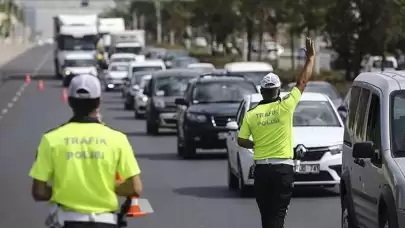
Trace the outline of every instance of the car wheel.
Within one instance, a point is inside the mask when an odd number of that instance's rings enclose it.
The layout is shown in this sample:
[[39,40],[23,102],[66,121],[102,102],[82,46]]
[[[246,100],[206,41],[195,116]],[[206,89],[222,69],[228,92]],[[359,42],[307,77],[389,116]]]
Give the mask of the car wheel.
[[243,173],[241,164],[239,158],[238,160],[238,171],[239,175],[238,180],[238,185],[239,193],[241,197],[245,197],[249,195],[249,189],[247,185],[245,183],[243,177]]
[[124,109],[127,110],[131,110],[132,108],[130,103],[127,102],[129,101],[125,101],[124,105]]
[[238,176],[236,176],[232,173],[230,163],[228,159],[228,187],[230,190],[234,190],[238,189],[238,181],[239,181],[237,177]]
[[147,134],[150,135],[157,135],[159,133],[159,129],[156,123],[150,123],[153,121],[148,120],[146,121],[147,127],[146,126],[147,130]]
[[184,146],[182,145],[180,137],[178,133],[177,134],[177,156],[182,157],[184,156]]
[[349,211],[348,204],[348,200],[346,195],[343,195],[342,203],[341,208],[342,206],[341,219],[341,227],[344,228],[352,228],[356,227],[354,225],[353,218]]
[[134,115],[135,119],[139,119],[143,116],[139,114],[136,108],[134,108]]
[[189,159],[194,158],[196,155],[196,149],[194,145],[186,139],[183,139],[184,145],[183,143],[184,148],[183,151],[184,149],[183,156],[184,158]]
[[397,228],[399,227],[397,219],[395,214],[395,211],[392,212],[394,213],[390,213],[389,209],[385,209],[385,211],[379,212],[383,214],[381,214],[381,218],[379,227],[382,228]]

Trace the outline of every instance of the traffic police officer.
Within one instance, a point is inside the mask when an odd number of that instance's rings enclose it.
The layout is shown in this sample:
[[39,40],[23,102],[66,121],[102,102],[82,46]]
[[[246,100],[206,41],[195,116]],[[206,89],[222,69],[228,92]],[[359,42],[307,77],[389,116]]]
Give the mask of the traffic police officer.
[[[254,186],[257,204],[261,214],[262,228],[280,228],[284,227],[284,222],[288,207],[290,203],[292,192],[294,173],[293,164],[293,114],[307,83],[311,76],[315,55],[315,51],[313,42],[310,38],[306,38],[306,62],[302,72],[299,77],[296,85],[292,90],[290,94],[283,98],[279,98],[281,83],[279,78],[275,73],[270,73],[264,77],[261,83],[261,92],[263,99],[256,107],[248,111],[243,120],[238,137],[238,142],[239,146],[250,149],[254,149],[255,170],[254,171]],[[248,139],[252,135],[253,141]]]
[[[63,221],[60,225],[66,228],[92,227],[97,228],[112,228],[117,226],[117,220],[115,212],[119,209],[117,196],[139,196],[142,190],[142,183],[140,177],[140,169],[136,160],[130,144],[125,134],[110,128],[99,121],[99,113],[101,90],[100,80],[92,75],[80,75],[73,78],[68,89],[68,98],[69,104],[73,111],[73,117],[66,123],[44,134],[38,147],[35,161],[29,174],[33,178],[32,195],[36,201],[49,201],[58,205],[58,216]],[[124,182],[116,183],[116,173]]]

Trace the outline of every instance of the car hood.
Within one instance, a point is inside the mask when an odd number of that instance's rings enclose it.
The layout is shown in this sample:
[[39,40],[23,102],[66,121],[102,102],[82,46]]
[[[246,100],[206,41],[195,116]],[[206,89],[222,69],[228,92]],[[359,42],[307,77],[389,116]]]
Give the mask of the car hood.
[[115,71],[117,72],[111,71],[113,72],[109,72],[109,77],[114,78],[121,79],[127,77],[128,73],[129,72],[121,72]]
[[238,103],[211,103],[209,104],[196,104],[189,107],[188,110],[190,112],[201,113],[213,115],[218,115],[229,116],[236,115],[238,109],[240,104]]
[[295,146],[302,144],[307,147],[321,147],[342,144],[343,142],[344,127],[293,127]]
[[95,67],[68,67],[64,69],[67,71],[69,71],[75,74],[81,74],[92,73],[96,73],[96,71],[97,71]]

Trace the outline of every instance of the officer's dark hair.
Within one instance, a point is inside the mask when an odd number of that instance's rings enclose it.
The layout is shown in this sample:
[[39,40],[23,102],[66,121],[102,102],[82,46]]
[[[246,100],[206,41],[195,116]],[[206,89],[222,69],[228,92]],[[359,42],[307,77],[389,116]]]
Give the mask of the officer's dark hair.
[[261,88],[260,91],[262,95],[263,99],[263,100],[267,101],[271,101],[278,100],[280,97],[280,93],[281,91],[279,87],[275,88]]
[[[83,117],[84,116],[88,116],[98,108],[100,104],[100,98],[80,98],[68,97],[68,102],[70,107],[71,107],[73,112],[75,116],[79,116]],[[78,93],[88,93],[86,90],[80,91],[79,89]]]

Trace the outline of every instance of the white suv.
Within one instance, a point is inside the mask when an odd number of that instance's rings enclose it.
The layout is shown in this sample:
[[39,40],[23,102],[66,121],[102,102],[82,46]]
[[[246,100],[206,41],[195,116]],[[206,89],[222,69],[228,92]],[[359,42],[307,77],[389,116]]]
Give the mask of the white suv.
[[[294,114],[294,149],[306,152],[297,170],[295,177],[295,186],[311,186],[334,187],[340,183],[340,178],[342,159],[341,154],[344,130],[343,123],[336,109],[331,101],[326,95],[307,92],[303,94]],[[227,126],[230,132],[227,138],[228,164],[228,185],[230,189],[239,189],[242,196],[247,194],[248,186],[252,186],[254,182],[252,170],[253,160],[253,151],[237,146],[237,136],[239,127],[246,112],[256,106],[262,98],[261,94],[253,94],[246,97],[241,103],[237,115],[236,122],[229,122]],[[289,93],[281,92],[282,97]]]

